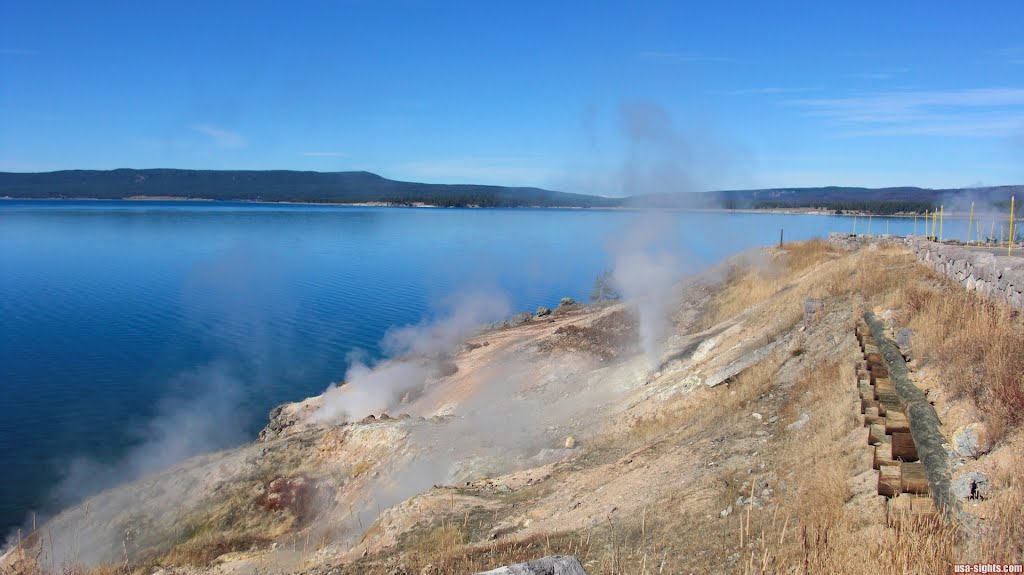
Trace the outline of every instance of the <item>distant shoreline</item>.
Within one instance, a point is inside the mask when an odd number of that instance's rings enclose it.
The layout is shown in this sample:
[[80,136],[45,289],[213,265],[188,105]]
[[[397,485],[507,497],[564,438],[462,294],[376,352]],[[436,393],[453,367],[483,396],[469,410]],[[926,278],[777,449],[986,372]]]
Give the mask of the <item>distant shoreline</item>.
[[[912,218],[925,218],[924,214],[909,214],[905,213],[885,214],[863,212],[847,213],[837,213],[833,210],[817,208],[709,208],[663,207],[605,206],[595,207],[571,206],[531,206],[497,207],[473,205],[461,206],[444,206],[422,202],[404,203],[378,202],[325,202],[271,201],[251,199],[225,200],[176,196],[151,196],[138,195],[122,198],[20,198],[0,195],[0,200],[21,201],[95,201],[118,202],[148,202],[161,201],[281,205],[349,207],[420,208],[443,209],[538,209],[616,211],[636,211],[657,210],[699,213],[731,213],[811,215],[851,217]],[[968,213],[948,212],[943,216],[947,219],[968,219]],[[974,214],[980,218],[991,219],[993,214]]]

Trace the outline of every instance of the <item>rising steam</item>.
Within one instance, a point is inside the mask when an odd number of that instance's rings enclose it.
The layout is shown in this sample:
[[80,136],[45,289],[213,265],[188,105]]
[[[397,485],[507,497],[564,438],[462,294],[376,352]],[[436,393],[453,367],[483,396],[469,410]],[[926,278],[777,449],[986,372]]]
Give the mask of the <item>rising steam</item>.
[[382,349],[391,359],[375,365],[359,360],[353,360],[346,374],[344,384],[329,387],[325,393],[320,409],[312,415],[315,422],[334,422],[358,419],[370,414],[378,415],[398,405],[404,398],[421,390],[429,379],[464,340],[487,323],[509,315],[510,307],[504,295],[496,292],[474,292],[450,299],[443,315],[438,320],[389,330],[382,341]]

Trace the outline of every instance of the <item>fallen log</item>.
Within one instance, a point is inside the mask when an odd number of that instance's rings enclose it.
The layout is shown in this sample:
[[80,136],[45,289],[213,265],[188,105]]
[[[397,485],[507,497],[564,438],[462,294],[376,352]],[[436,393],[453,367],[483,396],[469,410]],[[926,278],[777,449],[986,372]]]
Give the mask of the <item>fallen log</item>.
[[922,461],[929,485],[929,492],[937,509],[948,517],[957,517],[959,510],[959,505],[951,489],[951,478],[946,447],[946,440],[940,431],[940,422],[934,408],[928,401],[924,393],[914,385],[910,378],[906,362],[896,345],[885,336],[885,326],[871,311],[864,313],[864,318],[888,364],[890,369],[890,377],[894,382],[898,394],[904,405],[919,459]]

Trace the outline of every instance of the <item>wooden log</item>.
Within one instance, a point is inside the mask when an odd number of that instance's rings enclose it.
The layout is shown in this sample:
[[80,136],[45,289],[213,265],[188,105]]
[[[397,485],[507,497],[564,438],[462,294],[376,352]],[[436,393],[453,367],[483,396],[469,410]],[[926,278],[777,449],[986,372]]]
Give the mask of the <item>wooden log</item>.
[[[862,414],[866,413],[866,408],[872,407],[879,408],[879,405],[877,401],[871,398],[865,398],[862,394],[861,401],[861,412]],[[879,410],[879,414],[881,415],[881,410]]]
[[880,408],[880,415],[885,415],[887,418],[890,413],[902,413],[903,409],[903,405],[897,396],[886,395],[881,397],[878,401]]
[[898,411],[891,410],[887,410],[885,432],[886,434],[901,433],[909,433],[910,431],[909,421],[904,414]]
[[913,495],[901,493],[901,494],[890,499],[887,505],[890,516],[897,514],[909,514],[912,504]]
[[877,407],[869,407],[865,410],[864,419],[864,426],[866,427],[879,422],[880,419],[879,410]]
[[891,526],[905,520],[912,519],[918,520],[926,517],[935,517],[937,513],[933,500],[929,496],[915,495],[907,493],[903,493],[888,501],[887,510],[887,516],[889,525]]
[[893,459],[909,462],[918,461],[918,456],[917,451],[911,433],[894,433],[892,436],[892,455]]
[[933,500],[930,496],[913,496],[911,502],[911,514],[915,516],[935,516],[937,513],[937,509]]
[[873,378],[889,378],[889,373],[888,369],[885,365],[876,363],[872,363],[869,367],[869,371]]
[[551,556],[524,563],[514,564],[483,572],[479,572],[475,575],[588,575],[575,556]]
[[889,440],[885,432],[885,426],[881,424],[875,424],[869,425],[868,442],[869,445],[877,445],[883,443],[887,443]]
[[899,466],[894,466],[884,465],[879,468],[878,485],[878,494],[889,497],[893,497],[899,494],[901,489],[901,470]]
[[929,492],[927,477],[922,463],[918,462],[914,463],[903,463],[900,465],[901,475],[901,491],[919,495],[927,495]]
[[885,466],[897,466],[899,462],[892,460],[891,444],[887,442],[885,443],[881,443],[875,446],[872,465],[873,469],[877,470]]

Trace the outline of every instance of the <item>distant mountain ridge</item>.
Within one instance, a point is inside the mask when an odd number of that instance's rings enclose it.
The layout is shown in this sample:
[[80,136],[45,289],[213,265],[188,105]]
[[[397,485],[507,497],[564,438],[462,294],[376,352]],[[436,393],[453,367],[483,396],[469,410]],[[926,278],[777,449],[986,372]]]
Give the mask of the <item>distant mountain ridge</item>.
[[779,188],[640,195],[625,197],[610,197],[553,191],[541,188],[464,184],[430,184],[392,180],[366,171],[322,172],[278,170],[256,171],[157,169],[118,169],[114,170],[72,170],[37,173],[0,172],[0,197],[24,198],[103,199],[122,199],[136,197],[169,197],[212,200],[351,204],[360,203],[383,203],[391,205],[424,204],[451,207],[477,206],[482,207],[664,207],[698,209],[789,209],[806,208],[881,213],[922,213],[948,202],[966,203],[972,201],[1000,208],[1008,205],[1011,195],[1024,196],[1024,185],[969,188],[932,189],[915,187],[866,188],[858,187]]
[[140,196],[241,201],[335,203],[345,204],[377,202],[400,205],[421,203],[444,206],[518,207],[597,207],[618,205],[621,200],[588,195],[567,193],[528,187],[511,187],[464,184],[432,184],[395,181],[364,171],[338,172],[312,172],[279,170],[255,171],[181,170],[177,169],[119,169],[110,171],[76,170],[39,173],[22,173],[0,172],[0,195],[14,198],[121,199]]

